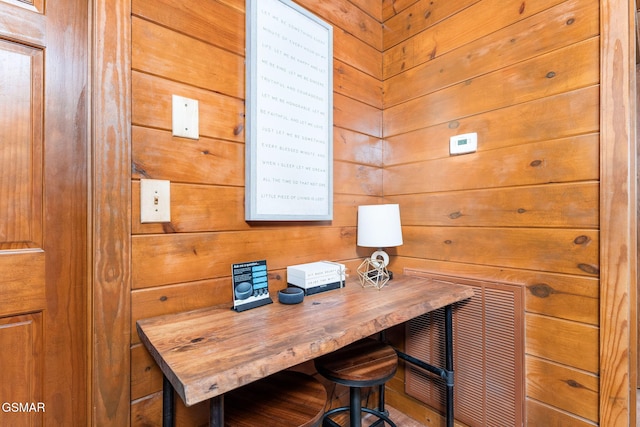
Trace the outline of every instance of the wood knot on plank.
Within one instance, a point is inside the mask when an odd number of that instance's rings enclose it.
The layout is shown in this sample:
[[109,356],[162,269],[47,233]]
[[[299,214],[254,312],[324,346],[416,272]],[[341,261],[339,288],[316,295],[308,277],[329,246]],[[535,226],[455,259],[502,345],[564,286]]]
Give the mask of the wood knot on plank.
[[454,212],[448,215],[450,219],[457,219],[461,217],[462,217],[462,213],[459,211],[455,212]]
[[587,236],[583,235],[579,236],[574,239],[574,244],[579,245],[586,245],[590,243],[591,242],[591,238]]
[[445,240],[444,243],[448,245],[452,244],[453,243],[452,240]]
[[168,300],[168,297],[166,296],[162,296],[158,299],[162,302],[164,302]]
[[550,79],[555,77],[556,75],[557,74],[553,71],[549,71],[546,75],[546,78]]
[[236,136],[242,133],[244,129],[244,125],[242,124],[240,124],[235,127],[234,128],[233,132],[234,136]]
[[522,14],[524,13],[526,8],[525,5],[526,5],[525,2],[522,2],[519,9],[519,13]]
[[526,209],[522,208],[518,208],[520,209],[517,209],[517,213],[522,214],[526,213],[527,212]]
[[600,273],[599,266],[597,266],[593,265],[584,263],[577,264],[579,269],[587,273],[596,275]]
[[535,160],[530,163],[531,168],[532,167],[538,167],[542,165],[543,163],[543,161],[541,160]]
[[564,382],[571,387],[576,388],[585,388],[583,385],[578,382],[574,380],[569,379]]
[[454,120],[454,121],[449,122],[448,127],[450,129],[456,129],[458,128],[460,124],[459,122]]
[[575,21],[575,19],[573,18],[571,18],[567,20],[566,23],[568,25],[572,25]]
[[543,283],[538,283],[540,284],[535,284],[529,287],[529,290],[533,296],[540,298],[546,298],[553,294],[554,292],[553,288],[551,287],[547,284]]

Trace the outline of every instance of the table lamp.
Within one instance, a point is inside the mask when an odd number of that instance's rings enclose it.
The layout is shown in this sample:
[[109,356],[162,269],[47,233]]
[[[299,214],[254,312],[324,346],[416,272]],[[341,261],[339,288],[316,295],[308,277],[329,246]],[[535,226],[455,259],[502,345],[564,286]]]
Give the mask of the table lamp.
[[357,268],[363,287],[372,286],[381,289],[390,279],[390,275],[386,268],[389,262],[389,256],[382,248],[403,245],[399,206],[398,204],[383,204],[379,205],[364,205],[358,207],[358,219],[357,242],[358,246],[379,248]]

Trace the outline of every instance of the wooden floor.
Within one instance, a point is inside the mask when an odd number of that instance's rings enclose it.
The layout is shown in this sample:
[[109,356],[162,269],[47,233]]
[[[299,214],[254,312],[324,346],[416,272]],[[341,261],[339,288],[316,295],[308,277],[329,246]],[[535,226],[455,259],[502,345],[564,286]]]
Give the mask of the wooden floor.
[[[411,418],[397,410],[387,405],[386,408],[389,412],[390,419],[396,423],[397,427],[429,427]],[[372,415],[368,415],[363,417],[363,421],[368,420],[371,416],[369,423],[375,421]],[[345,427],[349,425],[348,420],[344,420],[346,421]],[[363,425],[368,425],[367,423],[363,423]],[[387,424],[384,425],[387,426]]]

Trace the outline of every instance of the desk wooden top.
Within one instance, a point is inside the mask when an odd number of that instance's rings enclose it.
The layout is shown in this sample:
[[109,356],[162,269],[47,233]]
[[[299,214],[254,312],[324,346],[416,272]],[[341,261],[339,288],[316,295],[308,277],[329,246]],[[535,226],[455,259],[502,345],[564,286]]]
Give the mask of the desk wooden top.
[[345,287],[306,297],[301,304],[287,305],[277,302],[242,312],[235,312],[227,306],[220,306],[137,321],[137,329],[142,341],[186,405],[192,405],[298,364],[312,359],[431,311],[471,297],[473,288],[421,278],[397,275],[381,289],[362,287],[357,279],[348,279]]

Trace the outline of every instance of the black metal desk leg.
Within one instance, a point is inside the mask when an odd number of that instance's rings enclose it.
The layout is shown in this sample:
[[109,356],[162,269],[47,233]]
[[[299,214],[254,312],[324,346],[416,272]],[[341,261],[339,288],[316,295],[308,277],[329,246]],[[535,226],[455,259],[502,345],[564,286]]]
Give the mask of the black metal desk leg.
[[209,427],[224,427],[224,404],[223,395],[219,395],[210,399],[210,416]]
[[446,427],[454,427],[454,376],[453,371],[454,367],[453,362],[453,331],[452,310],[452,306],[448,304],[445,308],[445,368],[447,376],[446,381]]
[[163,375],[163,414],[162,427],[174,427],[174,417],[175,407],[174,390],[172,385],[165,375]]

